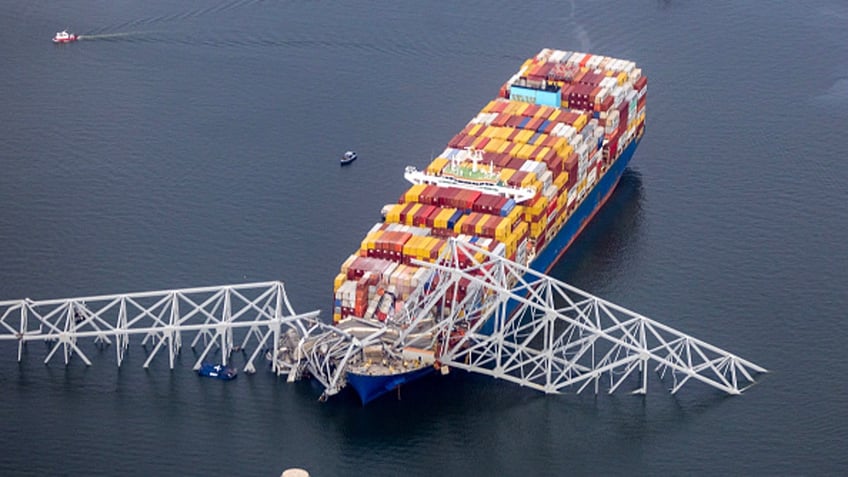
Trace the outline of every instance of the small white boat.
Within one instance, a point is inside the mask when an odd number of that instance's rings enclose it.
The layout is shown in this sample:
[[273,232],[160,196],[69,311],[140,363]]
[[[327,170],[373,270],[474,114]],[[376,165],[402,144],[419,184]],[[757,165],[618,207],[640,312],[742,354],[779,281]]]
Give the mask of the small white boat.
[[77,40],[78,36],[72,33],[68,33],[67,31],[62,31],[56,33],[52,40],[55,43],[69,43]]
[[340,161],[341,165],[345,165],[350,163],[356,160],[357,156],[356,152],[352,151],[349,151],[345,152]]

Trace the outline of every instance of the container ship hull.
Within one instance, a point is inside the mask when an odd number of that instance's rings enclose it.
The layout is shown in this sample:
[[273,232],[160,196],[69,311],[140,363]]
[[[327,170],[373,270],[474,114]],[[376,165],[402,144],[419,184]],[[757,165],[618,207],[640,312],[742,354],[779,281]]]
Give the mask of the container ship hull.
[[[414,263],[438,261],[449,238],[465,241],[545,274],[552,268],[614,192],[644,133],[647,80],[632,62],[581,53],[545,50],[526,62],[484,109],[448,143],[448,148],[423,171],[408,166],[403,176],[414,185],[393,205],[387,206],[385,220],[371,228],[358,251],[344,262],[334,284],[334,322],[352,318],[383,322],[393,327],[393,317],[416,288],[427,281],[429,270]],[[434,367],[397,356],[397,343],[385,343],[383,354],[363,354],[347,372],[347,381],[356,391],[364,404],[430,373]],[[460,300],[465,296],[461,285],[447,300]],[[428,348],[426,337],[412,346]],[[438,360],[432,348],[428,349],[433,362]],[[493,325],[487,322],[481,331],[485,332]]]
[[560,231],[537,256],[531,264],[529,268],[544,273],[549,272],[580,234],[613,193],[621,178],[638,145],[639,140],[635,140],[627,146],[618,159],[601,178],[596,187],[589,192],[586,198],[575,210],[573,214],[566,222]]

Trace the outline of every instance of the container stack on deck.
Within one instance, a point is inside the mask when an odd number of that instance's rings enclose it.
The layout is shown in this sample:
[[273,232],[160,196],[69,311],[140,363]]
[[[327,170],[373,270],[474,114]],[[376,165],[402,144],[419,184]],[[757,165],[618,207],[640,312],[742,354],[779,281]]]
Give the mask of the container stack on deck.
[[[546,49],[524,63],[518,72],[500,89],[499,97],[491,101],[448,143],[448,147],[424,169],[427,175],[455,178],[466,183],[455,187],[420,183],[410,187],[388,211],[383,222],[373,225],[357,251],[345,260],[334,282],[334,322],[350,316],[384,319],[400,307],[412,291],[426,279],[428,272],[411,261],[435,262],[452,236],[523,264],[529,264],[563,226],[578,205],[632,140],[641,135],[644,128],[647,80],[633,62],[589,54]],[[520,202],[467,184],[472,181],[495,183],[501,187],[532,188],[533,198]]]

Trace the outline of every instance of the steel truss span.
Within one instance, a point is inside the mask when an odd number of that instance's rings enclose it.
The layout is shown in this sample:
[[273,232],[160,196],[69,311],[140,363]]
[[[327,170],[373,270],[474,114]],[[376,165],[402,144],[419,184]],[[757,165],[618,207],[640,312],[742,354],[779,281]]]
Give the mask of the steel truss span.
[[[633,393],[646,394],[652,369],[674,394],[687,382],[700,382],[730,394],[739,394],[755,383],[755,376],[768,371],[752,362],[620,306],[464,242],[452,240],[438,264],[421,264],[432,268],[434,274],[429,282],[433,288],[429,293],[420,293],[399,319],[400,326],[409,326],[435,312],[435,334],[442,364],[503,379],[547,393],[558,393],[570,388],[579,393],[588,388],[597,393],[603,388],[611,393],[628,384]],[[458,306],[449,307],[443,296],[462,297],[461,288],[465,297]],[[460,257],[467,264],[460,268]]]
[[451,239],[437,263],[416,263],[430,269],[430,276],[408,297],[403,308],[383,322],[357,318],[335,326],[320,322],[318,311],[297,315],[287,298],[282,281],[63,299],[0,301],[0,341],[16,341],[19,362],[29,341],[47,342],[45,364],[60,355],[67,366],[74,355],[90,366],[91,362],[85,352],[93,345],[114,348],[118,367],[123,362],[133,336],[145,347],[144,368],[165,349],[172,369],[185,341],[199,353],[193,367],[197,370],[212,352],[225,365],[235,350],[245,352],[245,372],[255,372],[255,360],[260,354],[271,361],[271,370],[293,381],[306,377],[316,378],[325,388],[322,398],[334,395],[346,386],[346,371],[361,359],[365,348],[381,347],[388,357],[400,357],[406,347],[431,349],[443,372],[451,367],[496,377],[547,393],[604,389],[610,393],[627,388],[634,393],[646,394],[652,369],[674,394],[687,383],[699,382],[730,394],[740,394],[767,370],[745,359],[632,311],[465,242]]
[[40,341],[48,343],[44,364],[60,356],[67,366],[74,355],[88,365],[92,364],[86,353],[92,343],[102,348],[111,346],[115,351],[117,365],[121,367],[133,338],[146,349],[145,369],[160,353],[166,353],[172,370],[184,343],[190,342],[191,348],[200,352],[193,366],[196,371],[204,361],[213,357],[226,365],[234,351],[244,351],[246,359],[244,369],[248,374],[255,371],[254,362],[259,355],[270,358],[276,372],[278,347],[274,346],[289,329],[302,334],[316,322],[319,312],[296,315],[288,299],[282,281],[258,283],[47,300],[29,300],[0,301],[0,341],[17,341],[17,359],[21,362],[28,342]]

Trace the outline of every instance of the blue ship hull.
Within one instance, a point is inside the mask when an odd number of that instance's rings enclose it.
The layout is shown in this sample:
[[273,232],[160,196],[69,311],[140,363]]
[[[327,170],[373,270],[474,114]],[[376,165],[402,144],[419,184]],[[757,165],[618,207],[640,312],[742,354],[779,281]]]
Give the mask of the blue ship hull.
[[401,385],[414,381],[427,375],[434,371],[433,366],[425,366],[421,368],[403,373],[388,375],[366,375],[349,372],[347,374],[347,382],[355,389],[361,400],[363,405],[397,388]]
[[[609,198],[617,186],[639,143],[639,139],[634,139],[626,148],[579,205],[557,234],[547,244],[530,265],[531,269],[546,274],[556,263]],[[402,384],[411,382],[433,371],[431,366],[424,369],[395,375],[365,375],[348,373],[348,383],[352,385],[362,400],[363,405],[395,389]],[[490,320],[482,328],[481,333],[490,334],[493,330],[494,323]],[[507,306],[507,315],[511,314],[519,304],[512,300]]]

